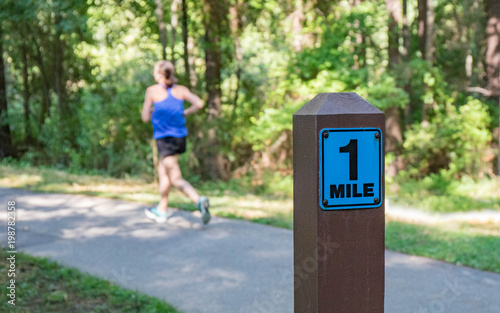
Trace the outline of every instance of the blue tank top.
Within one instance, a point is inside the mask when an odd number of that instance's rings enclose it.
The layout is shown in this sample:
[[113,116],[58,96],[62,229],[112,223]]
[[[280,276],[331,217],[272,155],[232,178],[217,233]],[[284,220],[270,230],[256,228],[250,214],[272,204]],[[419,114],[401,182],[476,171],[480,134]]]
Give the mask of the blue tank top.
[[153,102],[154,106],[154,110],[151,119],[154,131],[153,135],[154,139],[158,139],[166,137],[175,137],[179,138],[186,137],[188,133],[185,123],[183,100],[174,97],[171,92],[173,86],[167,89],[167,98],[161,101]]

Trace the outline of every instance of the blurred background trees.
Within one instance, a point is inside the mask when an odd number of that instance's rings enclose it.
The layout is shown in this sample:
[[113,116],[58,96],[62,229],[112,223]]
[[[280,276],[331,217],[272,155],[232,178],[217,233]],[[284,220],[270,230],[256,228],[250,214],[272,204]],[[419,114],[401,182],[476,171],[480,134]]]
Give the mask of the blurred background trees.
[[435,174],[451,179],[463,176],[479,177],[498,174],[500,27],[500,9],[498,0],[380,0],[376,1],[270,0],[65,0],[4,0],[0,5],[0,149],[0,158],[12,157],[37,165],[51,165],[78,170],[99,170],[114,176],[137,175],[153,178],[153,153],[149,143],[152,135],[151,125],[141,123],[140,114],[145,88],[153,83],[152,68],[157,60],[167,58],[175,62],[181,84],[188,86],[205,100],[206,105],[202,113],[188,119],[190,133],[188,153],[182,156],[182,163],[202,178],[226,180],[235,176],[250,175],[257,180],[266,170],[290,175],[292,166],[292,114],[319,92],[356,92],[387,114],[386,149],[388,160],[388,174],[414,178]]

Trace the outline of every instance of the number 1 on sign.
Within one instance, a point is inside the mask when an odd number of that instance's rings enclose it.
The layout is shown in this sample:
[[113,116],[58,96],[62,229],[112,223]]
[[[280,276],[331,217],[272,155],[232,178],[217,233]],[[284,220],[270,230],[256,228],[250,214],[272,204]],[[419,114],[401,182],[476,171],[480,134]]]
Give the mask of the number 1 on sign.
[[339,148],[339,152],[342,153],[349,153],[349,180],[357,180],[358,178],[358,162],[357,143],[357,139],[351,139],[348,145]]

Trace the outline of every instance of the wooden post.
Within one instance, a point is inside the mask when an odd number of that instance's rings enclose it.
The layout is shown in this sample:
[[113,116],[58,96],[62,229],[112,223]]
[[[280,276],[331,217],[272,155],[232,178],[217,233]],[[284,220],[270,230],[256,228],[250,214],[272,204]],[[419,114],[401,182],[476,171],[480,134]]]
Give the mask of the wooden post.
[[385,120],[383,113],[355,93],[321,93],[303,106],[293,117],[294,199],[294,313],[384,313],[384,238],[385,234],[384,197],[384,172],[383,139]]

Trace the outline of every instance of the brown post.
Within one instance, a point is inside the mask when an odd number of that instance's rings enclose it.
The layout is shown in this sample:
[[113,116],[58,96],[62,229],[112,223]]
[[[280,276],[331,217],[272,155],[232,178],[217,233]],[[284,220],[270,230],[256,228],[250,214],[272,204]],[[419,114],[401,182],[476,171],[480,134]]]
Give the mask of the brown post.
[[321,93],[303,106],[293,117],[294,221],[294,313],[384,313],[384,269],[385,207],[383,138],[385,121],[384,114],[355,93]]

